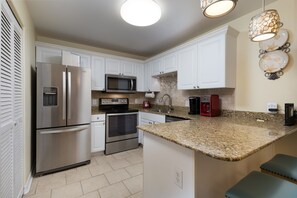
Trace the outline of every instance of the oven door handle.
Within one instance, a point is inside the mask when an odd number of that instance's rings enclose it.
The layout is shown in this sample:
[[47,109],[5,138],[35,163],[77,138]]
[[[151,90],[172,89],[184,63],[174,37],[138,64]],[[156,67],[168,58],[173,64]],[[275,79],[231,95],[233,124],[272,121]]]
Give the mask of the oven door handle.
[[105,114],[108,116],[112,116],[125,115],[136,115],[139,113],[137,112],[132,112],[130,113],[119,113]]

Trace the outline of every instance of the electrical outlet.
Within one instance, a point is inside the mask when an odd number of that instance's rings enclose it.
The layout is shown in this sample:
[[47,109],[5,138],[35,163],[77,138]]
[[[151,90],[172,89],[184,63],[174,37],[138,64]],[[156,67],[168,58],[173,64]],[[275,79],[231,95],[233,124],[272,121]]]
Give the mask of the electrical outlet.
[[189,102],[188,98],[185,102],[185,106],[188,107],[189,107]]
[[178,168],[175,169],[175,174],[174,181],[177,186],[182,189],[183,189],[183,171]]
[[277,103],[275,102],[268,102],[267,105],[267,112],[272,113],[277,113],[278,111]]
[[99,103],[98,99],[92,99],[92,106],[98,106],[99,104]]

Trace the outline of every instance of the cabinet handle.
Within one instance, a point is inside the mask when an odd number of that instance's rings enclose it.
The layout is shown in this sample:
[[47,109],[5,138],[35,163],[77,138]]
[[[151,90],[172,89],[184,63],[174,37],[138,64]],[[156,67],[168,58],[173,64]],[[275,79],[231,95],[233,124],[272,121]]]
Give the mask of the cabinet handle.
[[193,86],[194,89],[196,89],[196,86]]
[[199,88],[199,86],[196,87]]

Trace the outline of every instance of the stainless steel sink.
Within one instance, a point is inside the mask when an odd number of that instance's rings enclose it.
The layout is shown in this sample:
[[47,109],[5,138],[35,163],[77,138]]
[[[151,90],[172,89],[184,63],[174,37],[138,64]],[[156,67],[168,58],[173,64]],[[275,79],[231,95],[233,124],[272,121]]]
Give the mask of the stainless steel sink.
[[162,113],[163,113],[169,114],[173,111],[169,109],[170,110],[164,109],[152,109],[152,111]]

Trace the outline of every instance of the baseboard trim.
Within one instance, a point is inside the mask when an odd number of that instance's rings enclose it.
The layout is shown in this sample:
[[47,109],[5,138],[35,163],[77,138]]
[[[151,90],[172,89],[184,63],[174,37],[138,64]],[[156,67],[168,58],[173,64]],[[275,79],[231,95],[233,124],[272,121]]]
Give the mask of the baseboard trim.
[[24,187],[24,191],[23,189],[24,194],[30,193],[29,192],[31,187],[32,181],[33,179],[31,171],[26,182],[25,186]]

